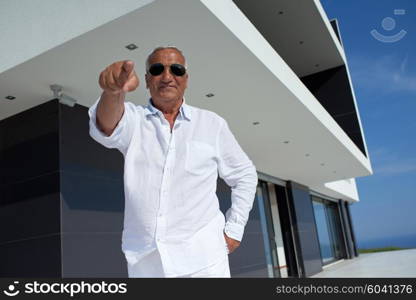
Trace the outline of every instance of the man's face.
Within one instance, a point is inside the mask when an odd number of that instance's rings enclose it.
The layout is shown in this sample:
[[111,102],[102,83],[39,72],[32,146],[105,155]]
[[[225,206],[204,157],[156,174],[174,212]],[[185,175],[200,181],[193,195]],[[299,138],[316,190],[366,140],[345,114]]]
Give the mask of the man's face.
[[188,74],[181,76],[177,76],[171,73],[170,68],[170,64],[178,64],[185,65],[185,59],[176,49],[162,49],[153,54],[149,62],[151,67],[152,64],[159,63],[163,64],[165,67],[163,71],[160,75],[154,76],[148,73],[145,74],[146,84],[146,88],[149,89],[152,99],[165,102],[178,101],[182,100],[186,87],[187,89]]

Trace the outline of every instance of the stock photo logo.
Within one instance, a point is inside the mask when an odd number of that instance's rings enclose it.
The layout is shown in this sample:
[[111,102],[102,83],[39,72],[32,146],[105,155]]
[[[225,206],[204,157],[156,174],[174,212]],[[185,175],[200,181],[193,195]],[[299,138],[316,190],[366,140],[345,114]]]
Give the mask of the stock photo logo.
[[[369,33],[377,40],[384,43],[394,43],[404,38],[404,37],[407,33],[408,32],[402,29],[397,33],[392,35],[385,35],[379,32],[375,29],[374,29]],[[395,29],[396,27],[396,20],[390,17],[385,17],[382,21],[381,23],[382,27],[385,31],[391,31]],[[395,9],[394,11],[394,15],[401,16],[405,15],[406,11],[403,9]]]
[[18,290],[16,290],[16,285],[20,282],[18,281],[14,281],[13,283],[15,284],[10,284],[8,287],[8,289],[3,291],[5,295],[10,296],[15,296],[19,294],[21,292]]

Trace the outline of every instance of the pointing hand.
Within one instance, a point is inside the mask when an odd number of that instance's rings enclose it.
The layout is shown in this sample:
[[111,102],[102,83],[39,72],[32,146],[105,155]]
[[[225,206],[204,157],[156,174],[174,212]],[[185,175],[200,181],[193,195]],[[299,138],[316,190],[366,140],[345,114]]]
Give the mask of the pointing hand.
[[134,62],[129,60],[115,62],[102,71],[99,77],[99,84],[102,89],[106,92],[112,94],[117,94],[131,92],[135,90],[139,85],[139,80],[134,70]]

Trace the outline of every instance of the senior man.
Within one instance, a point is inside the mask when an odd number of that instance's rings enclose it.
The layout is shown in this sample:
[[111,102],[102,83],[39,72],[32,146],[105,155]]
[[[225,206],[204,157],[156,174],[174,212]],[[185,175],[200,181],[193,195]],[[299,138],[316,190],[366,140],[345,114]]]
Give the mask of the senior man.
[[[107,148],[116,148],[124,155],[124,184],[125,200],[124,227],[122,237],[122,249],[126,258],[129,277],[230,277],[228,254],[234,251],[240,244],[252,205],[257,183],[257,174],[254,166],[237,142],[224,119],[212,112],[191,106],[185,102],[184,95],[189,78],[183,53],[175,47],[158,47],[148,57],[146,63],[146,87],[150,92],[151,97],[146,107],[125,101],[126,93],[133,91],[140,85],[132,61],[120,61],[112,64],[100,73],[99,83],[103,91],[100,98],[89,110],[90,122],[90,135]],[[224,215],[220,210],[216,190],[218,173],[232,189],[231,206]]]

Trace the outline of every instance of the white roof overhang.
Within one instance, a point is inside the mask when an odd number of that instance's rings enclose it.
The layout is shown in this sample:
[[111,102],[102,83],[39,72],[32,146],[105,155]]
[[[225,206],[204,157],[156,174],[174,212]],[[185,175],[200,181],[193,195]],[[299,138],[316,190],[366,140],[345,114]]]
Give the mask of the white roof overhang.
[[[231,0],[192,0],[170,1],[158,0],[71,40],[0,74],[0,89],[2,93],[0,103],[0,120],[47,101],[53,98],[48,85],[56,83],[62,85],[65,93],[78,100],[78,104],[90,107],[101,94],[97,81],[99,73],[109,64],[117,60],[132,59],[137,63],[136,68],[142,83],[139,89],[128,95],[127,99],[138,104],[146,103],[149,96],[144,86],[144,62],[149,52],[155,47],[161,45],[175,45],[183,50],[189,67],[189,87],[186,93],[187,103],[216,112],[227,120],[232,131],[259,171],[286,180],[293,180],[309,186],[315,186],[342,179],[368,175],[372,173],[369,161],[302,83],[294,72]],[[133,42],[140,48],[129,52],[124,46]],[[8,94],[17,97],[14,101],[3,100]],[[207,98],[207,93],[213,93],[215,97]]]

